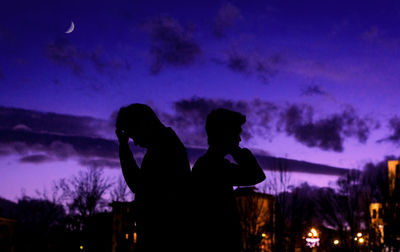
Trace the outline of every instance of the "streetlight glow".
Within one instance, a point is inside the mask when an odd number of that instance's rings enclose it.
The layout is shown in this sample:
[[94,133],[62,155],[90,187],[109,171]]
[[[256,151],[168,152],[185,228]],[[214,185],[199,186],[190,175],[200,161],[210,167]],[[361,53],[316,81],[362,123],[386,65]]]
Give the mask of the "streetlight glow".
[[318,237],[318,233],[317,233],[316,229],[312,228],[311,231],[311,232],[314,237]]
[[362,235],[361,231],[360,233],[359,231],[357,234],[357,237],[361,237]]
[[334,245],[338,245],[339,244],[339,240],[335,239],[337,240],[334,240],[333,244],[334,242]]

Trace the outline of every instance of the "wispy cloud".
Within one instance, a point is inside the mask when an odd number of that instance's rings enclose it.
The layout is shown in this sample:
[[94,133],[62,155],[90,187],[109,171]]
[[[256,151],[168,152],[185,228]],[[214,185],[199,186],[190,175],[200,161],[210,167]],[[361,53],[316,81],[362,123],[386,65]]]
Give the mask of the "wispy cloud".
[[196,59],[201,53],[200,47],[193,37],[190,29],[182,27],[178,22],[178,21],[171,17],[159,17],[145,22],[143,26],[144,30],[149,34],[151,41],[150,49],[151,59],[152,60],[150,69],[151,73],[156,74],[160,73],[166,66],[183,67],[193,65]]
[[47,46],[45,52],[48,59],[55,63],[68,68],[76,75],[82,77],[84,73],[90,71],[90,66],[99,73],[111,76],[115,75],[115,71],[126,70],[130,70],[130,65],[127,60],[119,56],[109,57],[100,45],[92,50],[86,51],[76,46],[67,39],[57,39],[48,45]]
[[83,70],[83,66],[81,61],[84,57],[84,54],[75,46],[66,39],[57,39],[46,47],[46,56],[52,61],[57,64],[63,65],[71,70],[74,74],[78,75],[82,74]]
[[21,158],[20,157],[20,162],[25,163],[33,163],[38,164],[46,162],[50,160],[52,160],[49,156],[41,154],[34,154],[36,155],[31,155],[25,156]]
[[108,121],[85,116],[79,116],[42,112],[17,108],[4,107],[0,106],[0,129],[17,130],[22,130],[40,133],[49,133],[61,135],[78,135],[90,137],[99,137],[105,135],[104,131],[108,131],[112,130]]
[[319,95],[323,96],[327,94],[319,85],[307,85],[301,92],[301,94],[304,96],[310,96]]
[[367,41],[371,41],[369,42],[376,41],[380,36],[380,31],[377,26],[372,26],[362,34],[362,38]]
[[254,53],[242,52],[235,48],[231,48],[223,58],[214,58],[213,61],[217,64],[225,66],[232,71],[238,73],[242,74],[246,76],[254,76],[259,80],[266,84],[278,73],[281,66],[284,62],[283,56],[281,54],[277,53],[267,56],[263,56],[258,53]]
[[222,5],[214,19],[212,29],[214,37],[215,35],[217,38],[221,38],[225,36],[228,29],[231,28],[236,21],[241,19],[242,17],[240,10],[237,7],[230,3],[224,3],[226,4]]
[[391,118],[390,118],[388,122],[388,127],[390,131],[390,134],[386,137],[380,140],[377,141],[380,142],[390,142],[399,146],[400,146],[400,118],[399,116],[395,116]]

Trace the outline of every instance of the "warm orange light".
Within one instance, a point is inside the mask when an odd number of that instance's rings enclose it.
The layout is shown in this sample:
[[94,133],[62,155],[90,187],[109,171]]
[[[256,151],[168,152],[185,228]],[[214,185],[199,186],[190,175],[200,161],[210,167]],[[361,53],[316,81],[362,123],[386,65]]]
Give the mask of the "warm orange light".
[[358,232],[357,235],[357,237],[361,237],[362,235],[362,233]]
[[337,240],[334,240],[333,244],[334,242],[334,245],[338,245],[339,244],[339,240],[335,239]]
[[81,244],[80,249],[81,250],[83,250],[83,246]]
[[133,234],[133,242],[136,243],[137,238],[137,234],[135,231]]
[[364,243],[364,238],[360,238],[359,241],[359,243]]
[[317,237],[318,235],[317,231],[315,231],[317,230],[313,228],[312,227],[311,232],[314,237]]
[[309,237],[312,237],[313,234],[310,232],[308,234]]
[[266,235],[265,233],[264,233],[262,233],[262,237],[264,237],[265,239]]
[[129,234],[127,234],[129,233],[125,234],[125,237],[128,241],[129,237]]

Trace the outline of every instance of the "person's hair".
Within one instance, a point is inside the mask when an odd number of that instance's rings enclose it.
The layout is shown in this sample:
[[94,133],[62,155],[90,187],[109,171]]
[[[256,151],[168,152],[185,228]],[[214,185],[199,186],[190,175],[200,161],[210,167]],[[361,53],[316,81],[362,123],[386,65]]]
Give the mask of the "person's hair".
[[116,127],[118,128],[131,127],[135,122],[140,121],[145,121],[151,125],[158,125],[162,124],[161,122],[153,110],[148,106],[144,104],[140,104],[136,103],[125,107],[121,107],[118,113],[116,120]]
[[232,129],[240,128],[246,121],[246,116],[237,112],[222,108],[211,111],[206,120],[206,125],[205,127],[208,138],[209,145],[213,142],[213,140],[219,137],[219,136],[226,135],[227,132],[231,132]]

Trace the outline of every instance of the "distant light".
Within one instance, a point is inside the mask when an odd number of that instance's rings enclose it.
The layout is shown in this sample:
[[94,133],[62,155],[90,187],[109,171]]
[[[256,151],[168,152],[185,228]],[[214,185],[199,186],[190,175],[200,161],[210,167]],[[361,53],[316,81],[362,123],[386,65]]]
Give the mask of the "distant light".
[[267,235],[264,233],[262,233],[262,237],[266,237]]
[[361,237],[362,235],[361,231],[360,233],[359,231],[357,234],[357,237]]
[[83,250],[83,246],[81,244],[80,249],[81,250]]
[[313,228],[312,227],[311,232],[314,237],[317,237],[318,235],[317,231],[315,231],[317,230]]
[[133,234],[133,242],[136,243],[137,238],[137,234],[135,231]]
[[308,234],[309,237],[312,237],[312,233],[310,231]]
[[129,234],[127,233],[126,232],[125,237],[128,241],[129,237]]
[[356,241],[359,239],[356,237],[353,239]]
[[336,241],[335,239],[333,243],[336,245],[340,244],[339,243],[339,240],[336,239]]
[[320,239],[318,238],[306,238],[306,243],[307,241],[306,245],[311,248],[318,246],[319,246],[319,243]]
[[364,238],[360,238],[359,241],[359,243],[364,243]]

